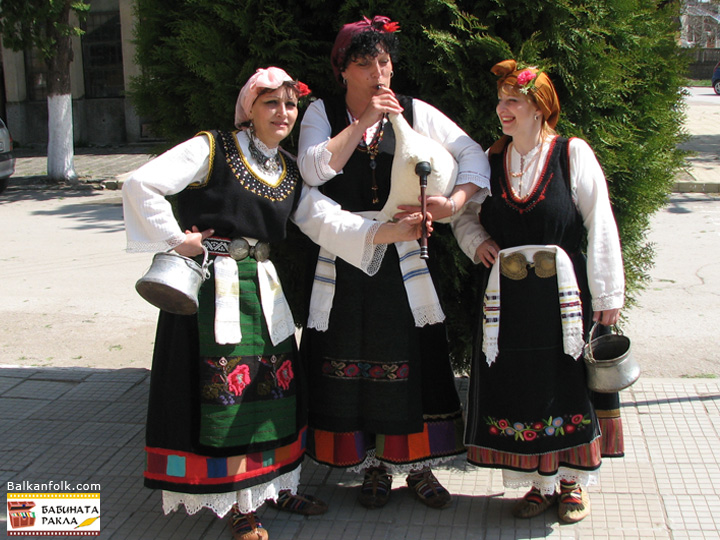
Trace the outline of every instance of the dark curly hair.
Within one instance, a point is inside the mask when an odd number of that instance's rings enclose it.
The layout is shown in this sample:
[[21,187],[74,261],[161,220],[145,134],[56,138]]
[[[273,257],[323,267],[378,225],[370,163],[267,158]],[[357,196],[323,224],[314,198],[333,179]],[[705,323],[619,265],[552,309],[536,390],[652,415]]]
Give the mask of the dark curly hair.
[[[366,56],[376,57],[383,51],[389,54],[394,65],[399,55],[399,41],[395,33],[374,31],[366,31],[355,34],[346,50],[342,67],[339,71],[341,72],[346,69],[349,63]],[[339,74],[339,81],[342,85],[342,75]]]

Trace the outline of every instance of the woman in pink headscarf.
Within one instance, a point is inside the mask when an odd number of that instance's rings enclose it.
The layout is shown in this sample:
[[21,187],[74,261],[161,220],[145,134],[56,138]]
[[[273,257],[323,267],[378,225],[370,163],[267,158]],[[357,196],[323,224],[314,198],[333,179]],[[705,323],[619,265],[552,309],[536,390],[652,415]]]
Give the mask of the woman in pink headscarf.
[[[275,506],[307,515],[321,513],[327,506],[313,497],[296,495],[305,448],[306,413],[302,404],[302,371],[297,362],[293,320],[268,255],[272,243],[285,238],[287,221],[298,205],[301,181],[295,161],[278,146],[290,134],[298,116],[298,100],[310,91],[278,67],[257,70],[240,91],[235,112],[236,132],[208,131],[180,144],[132,173],[122,186],[128,251],[170,251],[201,260],[205,249],[209,254],[211,276],[200,287],[198,312],[194,315],[177,315],[161,310],[154,350],[146,436],[147,467],[144,474],[146,487],[162,489],[165,514],[183,505],[190,515],[207,506],[221,518],[230,512],[233,537],[240,540],[268,539],[254,511],[267,500],[275,501]],[[177,219],[165,197],[175,194]]]

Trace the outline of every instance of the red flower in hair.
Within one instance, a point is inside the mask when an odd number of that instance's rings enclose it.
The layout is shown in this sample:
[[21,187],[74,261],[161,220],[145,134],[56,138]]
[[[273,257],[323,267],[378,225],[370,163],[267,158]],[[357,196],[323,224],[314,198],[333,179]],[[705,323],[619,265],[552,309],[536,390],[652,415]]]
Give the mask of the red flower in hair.
[[533,72],[527,69],[519,73],[517,77],[517,81],[519,86],[524,86],[531,82],[536,76]]
[[301,98],[310,94],[311,90],[309,88],[306,84],[299,81],[296,83],[296,87],[299,93],[299,97]]
[[384,32],[390,33],[394,33],[400,29],[400,26],[398,22],[388,22],[390,23],[385,23],[382,28]]

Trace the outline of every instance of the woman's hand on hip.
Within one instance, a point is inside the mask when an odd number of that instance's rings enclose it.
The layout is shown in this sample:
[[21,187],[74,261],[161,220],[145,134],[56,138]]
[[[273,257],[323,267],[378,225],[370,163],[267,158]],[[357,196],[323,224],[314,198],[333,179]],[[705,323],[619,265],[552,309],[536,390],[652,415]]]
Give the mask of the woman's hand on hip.
[[490,268],[494,264],[500,250],[499,246],[491,237],[480,244],[476,250],[476,260],[482,263],[486,268]]
[[179,254],[188,257],[192,257],[203,253],[203,248],[202,244],[203,240],[213,235],[214,233],[214,229],[207,229],[201,232],[196,226],[192,226],[192,230],[185,230],[185,240],[173,249]]

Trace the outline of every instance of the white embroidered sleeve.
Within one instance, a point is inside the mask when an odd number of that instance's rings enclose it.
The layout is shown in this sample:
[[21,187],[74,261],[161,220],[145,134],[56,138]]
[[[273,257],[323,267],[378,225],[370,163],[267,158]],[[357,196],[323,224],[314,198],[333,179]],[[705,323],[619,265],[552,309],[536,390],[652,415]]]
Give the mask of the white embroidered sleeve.
[[456,124],[440,111],[427,103],[414,98],[413,103],[414,116],[413,129],[418,132],[439,142],[453,155],[458,164],[458,173],[456,181],[456,185],[471,183],[476,185],[480,188],[470,200],[481,204],[490,191],[490,167],[488,159],[481,146],[476,142]]
[[593,296],[593,311],[621,308],[624,303],[624,273],[620,241],[616,223],[611,208],[605,176],[592,149],[584,140],[573,138],[570,142],[570,157],[571,189],[577,206],[588,234],[588,276],[590,292]]
[[334,171],[329,164],[332,154],[327,148],[331,133],[331,127],[326,115],[325,108],[321,99],[310,104],[303,117],[298,143],[298,158],[297,163],[304,181],[311,186],[320,186],[341,172]]
[[474,202],[469,202],[451,224],[452,230],[462,251],[476,264],[480,262],[477,258],[476,253],[477,249],[480,245],[491,237],[480,223],[479,219],[480,205]]
[[210,148],[208,140],[205,136],[199,136],[178,145],[132,172],[124,181],[122,190],[123,206],[127,240],[127,252],[164,251],[174,248],[184,240],[185,236],[173,215],[172,208],[165,196],[178,193],[191,183],[204,181],[208,173]]
[[311,240],[331,253],[372,276],[378,270],[387,246],[381,244],[373,245],[373,239],[380,225],[379,223],[343,209],[338,203],[320,193],[317,187],[304,185],[299,203],[292,220]]

